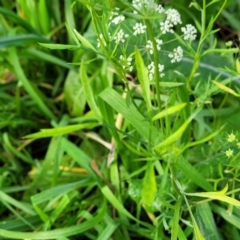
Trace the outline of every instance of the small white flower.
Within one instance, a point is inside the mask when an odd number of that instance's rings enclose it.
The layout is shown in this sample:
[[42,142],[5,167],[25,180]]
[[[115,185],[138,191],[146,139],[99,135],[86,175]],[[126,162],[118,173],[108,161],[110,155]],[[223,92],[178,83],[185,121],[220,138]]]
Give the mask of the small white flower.
[[171,57],[171,63],[178,62],[180,62],[182,60],[183,56],[183,49],[179,46],[173,50],[173,53],[171,53],[167,56],[169,56],[170,59]]
[[[154,1],[144,0],[133,0],[132,2],[132,6],[138,10],[140,11],[142,10],[146,10],[158,13],[162,13],[165,12],[164,7],[163,9],[162,5],[154,3]],[[137,13],[136,9],[135,11],[134,9],[133,13]]]
[[[140,10],[141,10],[142,7],[147,5],[148,3],[148,1],[146,0],[133,0],[132,2],[132,6],[137,9]],[[134,13],[136,13],[138,12],[134,10]]]
[[113,39],[115,40],[116,44],[119,44],[120,42],[124,43],[125,42],[125,38],[128,38],[129,36],[129,35],[124,33],[122,29],[120,29],[116,35],[115,35]]
[[160,3],[159,5],[157,4],[155,4],[155,11],[159,13],[164,13],[165,11],[165,10]]
[[161,48],[162,43],[163,45],[163,41],[161,39],[157,39],[155,38],[157,46],[157,50],[160,50]]
[[109,23],[114,23],[116,25],[124,21],[125,20],[125,16],[121,15],[116,16],[118,17],[113,18],[111,22]]
[[99,34],[99,38],[97,40],[97,45],[98,49],[101,45],[100,43],[102,43],[104,47],[105,46],[107,45],[105,40],[102,34]]
[[[154,62],[152,62],[147,66],[148,70],[149,80],[152,81],[153,79],[155,68]],[[166,74],[163,73],[164,67],[164,65],[160,64],[158,64],[158,68],[160,75],[160,77],[162,77]]]
[[118,16],[120,14],[118,13],[120,9],[119,8],[115,8],[111,13],[110,18],[110,20],[112,20],[114,16]]
[[[150,54],[153,54],[153,45],[151,41],[149,40],[147,40],[146,49]],[[157,39],[155,38],[156,43],[157,47],[157,50],[160,50],[161,48],[161,44],[162,46],[163,42],[161,39]]]
[[167,20],[174,25],[180,24],[182,23],[180,13],[175,9],[169,9],[164,12],[168,15],[167,16],[166,20]]
[[128,57],[127,59],[127,63],[129,68],[129,71],[132,72],[133,70],[132,61],[132,57]]
[[153,45],[151,41],[149,40],[147,40],[146,48],[147,52],[150,52],[148,53],[153,54]]
[[133,35],[136,35],[145,33],[146,26],[141,23],[136,23],[133,28],[134,32]]
[[152,81],[153,80],[155,65],[154,67],[154,62],[152,62],[147,66],[148,70],[149,80]]
[[168,32],[173,33],[173,29],[172,31],[173,25],[169,20],[165,20],[165,21],[160,23],[160,29],[162,33],[162,34],[166,34]]
[[187,26],[181,28],[182,33],[183,31],[184,36],[184,40],[188,40],[192,41],[195,40],[197,35],[196,36],[197,31],[195,27],[193,25],[189,24],[185,25]]
[[160,75],[160,77],[162,77],[166,74],[163,73],[164,67],[164,65],[160,64],[158,64],[158,68]]

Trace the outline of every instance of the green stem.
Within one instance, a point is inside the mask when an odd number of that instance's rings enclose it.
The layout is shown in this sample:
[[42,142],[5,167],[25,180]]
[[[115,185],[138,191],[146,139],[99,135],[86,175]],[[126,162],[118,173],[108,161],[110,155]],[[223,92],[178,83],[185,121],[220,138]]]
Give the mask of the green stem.
[[191,87],[194,76],[196,73],[199,67],[200,59],[200,54],[199,56],[198,51],[195,55],[194,59],[194,63],[189,77],[187,83],[187,89],[189,92],[190,94],[192,91]]
[[196,53],[195,54],[194,58],[194,62],[189,78],[187,82],[187,88],[190,94],[192,90],[191,87],[194,76],[199,66],[200,59],[201,57],[200,53],[202,48],[203,42],[204,37],[206,28],[206,0],[203,0],[203,7],[201,13],[201,23],[202,21],[201,28],[201,34],[199,42]]
[[[153,30],[151,25],[149,21],[150,20],[145,19],[144,21],[146,26],[147,26],[148,33],[151,41],[153,45],[154,55],[154,64],[155,68],[154,71],[155,83],[156,95],[157,103],[159,111],[159,113],[162,109],[162,105],[160,95],[160,86],[159,88],[160,78],[158,68],[159,61],[159,57],[156,43]],[[164,120],[160,119],[160,124],[162,131],[163,129],[163,121]]]

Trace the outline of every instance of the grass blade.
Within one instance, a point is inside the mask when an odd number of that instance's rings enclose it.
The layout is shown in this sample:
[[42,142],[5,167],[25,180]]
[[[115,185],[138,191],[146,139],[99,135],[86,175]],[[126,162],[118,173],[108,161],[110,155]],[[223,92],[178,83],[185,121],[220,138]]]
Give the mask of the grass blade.
[[56,120],[56,118],[52,112],[42,100],[39,95],[35,92],[33,87],[32,87],[30,83],[26,77],[22,68],[19,62],[19,60],[17,56],[16,49],[14,48],[10,48],[9,50],[10,60],[12,64],[16,74],[19,80],[23,85],[23,86],[29,94],[39,107],[46,116],[51,119]]

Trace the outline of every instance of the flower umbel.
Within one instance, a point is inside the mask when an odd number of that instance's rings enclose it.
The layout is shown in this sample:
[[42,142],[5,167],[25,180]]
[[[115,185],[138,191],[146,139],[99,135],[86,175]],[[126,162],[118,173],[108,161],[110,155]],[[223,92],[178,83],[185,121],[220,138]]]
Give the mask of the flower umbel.
[[195,27],[193,25],[189,24],[185,25],[187,26],[181,28],[182,33],[183,31],[184,37],[183,36],[184,40],[189,40],[191,41],[195,40],[197,35],[196,36],[197,31]]
[[136,35],[145,33],[146,26],[141,23],[136,23],[133,28],[134,32],[133,35]]
[[124,43],[125,42],[125,38],[128,38],[129,36],[129,35],[124,33],[122,29],[120,29],[116,35],[115,35],[113,39],[115,40],[116,44],[119,44],[120,42]]
[[124,21],[125,20],[125,16],[121,15],[118,16],[114,18],[113,18],[111,22],[115,24],[116,25]]
[[175,9],[169,9],[164,12],[167,14],[167,19],[165,20],[168,20],[171,24],[175,25],[180,24],[182,23],[180,13]]
[[160,29],[162,33],[162,34],[166,34],[168,32],[173,33],[173,29],[172,31],[173,25],[170,21],[166,20],[166,21],[160,23]]
[[179,46],[173,50],[173,53],[171,53],[168,55],[171,60],[171,63],[178,62],[180,62],[182,60],[183,56],[183,49]]
[[[153,54],[153,45],[151,41],[149,40],[147,41],[146,50],[151,54]],[[161,44],[163,44],[163,41],[160,39],[155,39],[156,41],[157,46],[157,50],[160,50],[161,48]]]
[[[154,62],[152,62],[147,66],[148,70],[149,80],[152,81],[153,79],[155,68]],[[162,77],[166,74],[163,73],[164,67],[164,65],[160,64],[158,64],[158,68],[160,75],[160,77]]]

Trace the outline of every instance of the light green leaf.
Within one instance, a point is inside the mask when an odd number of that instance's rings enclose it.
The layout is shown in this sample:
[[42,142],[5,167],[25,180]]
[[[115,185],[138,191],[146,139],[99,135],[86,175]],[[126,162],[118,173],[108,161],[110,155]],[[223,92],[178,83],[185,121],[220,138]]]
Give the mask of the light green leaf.
[[215,192],[209,192],[193,193],[186,193],[186,195],[193,196],[195,196],[207,198],[215,200],[219,200],[225,202],[226,202],[234,206],[240,207],[240,201],[237,200],[233,198],[226,196],[225,193],[226,193],[228,189],[228,185],[226,185],[223,189],[223,190]]
[[175,113],[178,112],[186,106],[186,103],[180,103],[180,104],[170,107],[167,108],[154,116],[152,119],[154,121],[167,116]]
[[230,88],[224,85],[223,84],[216,81],[211,81],[221,89],[224,91],[229,93],[237,97],[240,97],[240,95]]
[[150,83],[148,76],[148,71],[146,67],[142,58],[141,54],[137,48],[135,48],[135,56],[137,73],[138,79],[140,83],[145,101],[147,106],[148,111],[150,111],[152,107],[151,104],[150,90],[150,86],[149,81]]
[[76,29],[73,30],[75,34],[78,39],[82,44],[85,48],[91,49],[96,52],[96,50],[92,44],[85,38],[79,33],[78,33]]
[[148,162],[148,167],[145,174],[143,181],[143,184],[141,194],[143,202],[146,206],[150,206],[153,202],[155,198],[155,195],[157,191],[157,186],[156,179],[154,171],[154,165],[150,162]]
[[101,188],[101,190],[103,194],[106,198],[119,212],[119,213],[124,215],[132,219],[136,220],[124,207],[119,201],[109,188],[108,186],[105,186]]
[[[240,75],[240,61],[238,59],[234,60],[236,61],[236,70]],[[239,49],[238,50],[239,52]]]
[[40,138],[57,136],[67,134],[72,132],[77,131],[84,129],[91,129],[100,125],[97,123],[83,123],[81,124],[77,124],[68,126],[60,127],[49,129],[41,129],[40,132],[27,135],[23,138]]
[[80,47],[76,45],[60,44],[49,44],[39,43],[41,46],[51,49],[68,50],[66,49],[71,50],[77,49]]
[[192,217],[194,232],[194,233],[196,240],[205,240],[205,239],[202,234],[197,224],[195,219]]
[[[172,88],[181,86],[185,84],[186,83],[183,83],[179,82],[181,83],[175,82],[160,82],[159,85],[161,87]],[[150,82],[150,85],[154,85],[156,83],[154,82]]]

